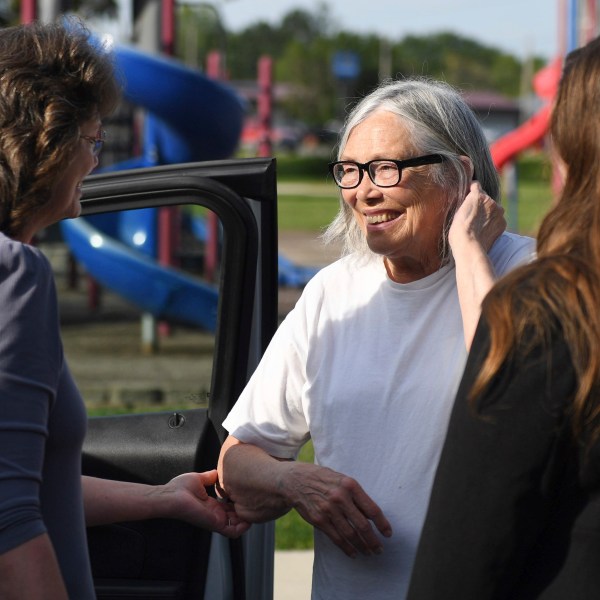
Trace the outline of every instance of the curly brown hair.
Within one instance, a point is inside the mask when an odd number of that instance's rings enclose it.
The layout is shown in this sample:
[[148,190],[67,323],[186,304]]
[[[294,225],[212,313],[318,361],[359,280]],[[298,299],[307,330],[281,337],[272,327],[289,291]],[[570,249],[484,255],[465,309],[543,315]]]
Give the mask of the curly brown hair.
[[59,176],[70,163],[78,143],[81,125],[97,116],[103,118],[110,114],[119,103],[121,87],[115,76],[115,71],[110,54],[92,40],[90,33],[79,20],[71,20],[47,24],[36,22],[0,30],[0,231],[12,237],[22,231],[31,214],[47,203]]

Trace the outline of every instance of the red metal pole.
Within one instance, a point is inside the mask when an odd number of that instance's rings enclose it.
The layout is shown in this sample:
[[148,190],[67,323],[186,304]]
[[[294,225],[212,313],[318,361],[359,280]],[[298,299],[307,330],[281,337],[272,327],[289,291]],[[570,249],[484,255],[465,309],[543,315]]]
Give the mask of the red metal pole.
[[20,17],[21,23],[25,24],[34,21],[37,17],[37,5],[36,0],[21,0],[20,13]]
[[218,80],[222,80],[226,78],[223,66],[224,60],[223,53],[217,50],[213,50],[208,53],[207,57],[206,70],[208,76],[214,79]]
[[163,52],[171,57],[174,54],[175,44],[175,0],[162,0],[161,11],[161,39]]
[[[204,263],[204,277],[208,280],[214,282],[216,277],[219,259],[219,224],[218,219],[215,213],[211,212],[207,215],[207,238],[205,246]],[[224,75],[223,70],[223,55],[220,51],[214,50],[208,54],[207,59],[206,71],[208,76],[216,80],[222,79]]]
[[263,157],[267,157],[272,155],[272,133],[271,129],[272,121],[273,88],[272,65],[272,60],[270,56],[262,56],[258,62],[258,82],[259,86],[258,103],[258,113],[260,128],[260,136],[258,150],[258,156]]
[[[164,207],[158,210],[158,260],[161,265],[168,266],[177,266],[175,252],[179,244],[179,213],[176,207]],[[162,0],[161,9],[161,44],[164,55],[173,56],[175,48],[175,0]],[[163,335],[169,335],[170,331],[169,323],[159,322],[159,332]]]

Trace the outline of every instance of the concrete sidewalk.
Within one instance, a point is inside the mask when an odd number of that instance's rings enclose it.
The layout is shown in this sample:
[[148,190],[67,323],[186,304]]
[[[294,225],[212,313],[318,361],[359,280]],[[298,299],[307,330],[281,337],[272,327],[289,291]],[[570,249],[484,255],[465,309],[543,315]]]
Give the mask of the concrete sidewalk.
[[312,550],[303,551],[289,550],[284,551],[275,551],[274,575],[274,600],[310,600],[311,594],[312,571],[313,561],[313,554]]

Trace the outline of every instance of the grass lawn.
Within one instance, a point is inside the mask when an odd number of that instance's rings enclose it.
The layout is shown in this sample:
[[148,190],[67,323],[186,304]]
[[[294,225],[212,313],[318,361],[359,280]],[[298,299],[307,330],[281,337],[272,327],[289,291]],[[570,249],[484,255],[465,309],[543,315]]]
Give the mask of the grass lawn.
[[549,182],[538,182],[524,181],[519,184],[518,219],[518,232],[535,237],[541,221],[553,202],[554,196]]
[[325,196],[317,195],[289,195],[278,193],[278,226],[280,231],[318,231],[331,222],[338,210],[339,204],[338,197],[334,195]]
[[[275,546],[277,550],[294,550],[311,549],[313,546],[313,535],[312,528],[293,508],[289,513],[278,519],[275,524]],[[301,450],[298,460],[313,463],[313,449],[312,442],[309,441]]]

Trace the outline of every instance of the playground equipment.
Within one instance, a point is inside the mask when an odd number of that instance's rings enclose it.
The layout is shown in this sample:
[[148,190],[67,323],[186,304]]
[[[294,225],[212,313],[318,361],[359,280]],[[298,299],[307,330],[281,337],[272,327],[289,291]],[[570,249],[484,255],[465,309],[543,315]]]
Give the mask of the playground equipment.
[[[124,96],[127,101],[146,110],[143,135],[143,154],[102,169],[112,171],[227,158],[234,153],[242,131],[245,105],[233,89],[221,82],[167,57],[152,56],[129,47],[115,47],[115,65],[124,78]],[[196,325],[213,332],[219,292],[215,286],[187,276],[165,264],[156,261],[160,253],[159,214],[157,208],[142,211],[61,222],[62,233],[74,257],[95,280],[157,318]],[[302,287],[318,269],[296,265],[284,256],[279,256],[279,281],[282,286]],[[208,223],[203,223],[201,218],[186,219],[194,236],[203,243],[208,257],[217,231],[209,216]],[[135,270],[137,285],[132,285],[128,274]],[[194,304],[204,306],[202,311],[187,309]],[[184,301],[183,294],[188,294],[192,300]]]
[[[553,101],[558,87],[564,55],[574,49],[589,42],[598,32],[599,0],[558,0],[559,24],[559,53],[551,62],[535,75],[533,83],[534,91],[543,103],[538,112],[520,126],[492,143],[490,148],[495,167],[506,175],[509,205],[516,206],[516,174],[513,163],[519,154],[525,150],[541,143],[548,132]],[[508,223],[514,227],[516,223]],[[515,211],[509,211],[509,215]]]
[[[227,158],[233,154],[241,134],[244,112],[243,102],[231,88],[214,78],[210,78],[169,58],[150,55],[128,47],[116,47],[114,51],[118,70],[124,75],[126,100],[147,110],[144,122],[142,155],[109,167],[115,170]],[[65,238],[69,240],[74,257],[84,265],[93,278],[159,318],[189,321],[189,316],[173,315],[158,298],[178,290],[181,273],[157,262],[158,230],[156,215],[131,215],[116,217],[123,222],[109,223],[105,220],[91,220],[84,224],[77,221],[64,222],[62,226]],[[559,56],[534,77],[534,90],[544,103],[539,112],[513,131],[499,139],[490,148],[497,168],[505,173],[511,173],[511,164],[521,152],[542,142],[547,132],[552,103],[562,66],[562,56]],[[561,47],[563,53],[590,39],[597,29],[598,0],[559,0],[560,23],[564,24]],[[121,266],[135,261],[138,256],[140,260],[140,272],[146,272],[153,280],[160,280],[172,292],[156,291],[156,301],[152,301],[148,286],[121,286],[119,273]],[[279,256],[279,281],[281,285],[302,286],[313,276],[317,269],[298,266],[284,256]],[[196,235],[205,245],[208,254],[216,235],[214,223],[202,224],[196,218]],[[209,305],[209,312],[216,312],[217,289],[198,280],[194,293],[203,297]],[[126,257],[110,265],[100,255],[109,248],[119,248],[120,255]],[[93,253],[87,253],[85,244],[90,245],[90,238],[107,240]],[[259,78],[266,87],[270,86],[269,71],[265,67]],[[263,107],[260,118],[267,124],[270,112]],[[203,327],[208,327],[202,316],[191,321]],[[147,269],[149,257],[154,261],[154,270]],[[269,147],[265,138],[261,155]],[[83,234],[84,229],[88,234],[87,241]]]
[[127,245],[108,235],[85,218],[70,222],[63,230],[64,239],[79,262],[92,269],[94,276],[100,284],[108,287],[130,302],[151,314],[170,321],[195,325],[212,332],[216,330],[218,292],[214,287],[184,273],[162,267],[149,257],[139,252],[132,251]]
[[[235,151],[243,124],[244,104],[231,88],[171,59],[151,56],[127,47],[118,47],[114,50],[116,66],[125,79],[124,97],[131,103],[148,110],[144,123],[144,150],[141,156],[111,166],[106,170],[119,170],[168,164],[228,158]],[[216,324],[218,293],[216,287],[156,262],[158,215],[154,208],[139,212],[65,221],[61,222],[62,233],[74,257],[95,280],[156,317],[196,325],[213,332]]]
[[542,108],[533,116],[516,129],[507,133],[491,145],[491,151],[495,166],[500,170],[520,152],[541,142],[547,133],[551,111],[551,104],[557,89],[562,67],[562,58],[557,58],[536,74],[533,84],[534,89],[538,97],[544,101]]

